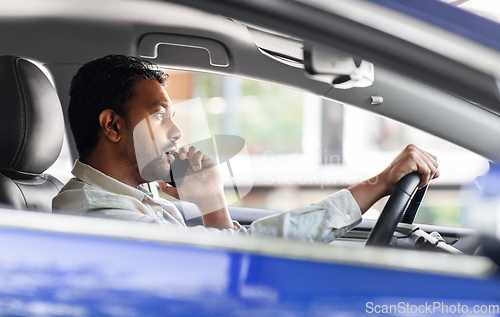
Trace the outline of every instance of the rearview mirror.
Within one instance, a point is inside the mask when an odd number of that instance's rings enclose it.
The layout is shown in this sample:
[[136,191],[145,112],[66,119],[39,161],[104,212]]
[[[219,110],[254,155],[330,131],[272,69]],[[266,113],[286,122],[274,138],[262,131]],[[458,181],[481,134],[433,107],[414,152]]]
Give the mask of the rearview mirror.
[[367,87],[373,84],[374,78],[374,65],[370,62],[355,58],[347,54],[323,45],[309,43],[305,43],[304,48],[304,64],[308,77],[320,81],[328,83],[335,88],[343,89],[347,89],[355,87]]

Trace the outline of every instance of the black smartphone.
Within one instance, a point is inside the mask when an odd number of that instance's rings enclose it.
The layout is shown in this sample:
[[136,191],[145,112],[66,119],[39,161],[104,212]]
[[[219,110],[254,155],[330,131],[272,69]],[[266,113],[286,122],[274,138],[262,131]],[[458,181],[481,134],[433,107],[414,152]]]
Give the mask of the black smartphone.
[[173,155],[175,159],[173,163],[171,164],[170,169],[170,181],[166,182],[174,187],[178,187],[181,186],[184,181],[184,179],[187,174],[190,164],[189,159],[182,160],[179,158],[179,154],[176,152],[171,155]]

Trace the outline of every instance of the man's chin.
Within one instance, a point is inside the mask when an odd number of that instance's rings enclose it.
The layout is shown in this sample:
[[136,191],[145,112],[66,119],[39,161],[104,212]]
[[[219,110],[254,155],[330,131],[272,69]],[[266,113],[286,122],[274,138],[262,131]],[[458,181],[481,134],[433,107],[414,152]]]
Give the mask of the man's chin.
[[168,183],[171,179],[170,174],[170,165],[160,158],[157,158],[150,162],[140,171],[140,175],[145,181],[150,182],[158,180],[162,180]]

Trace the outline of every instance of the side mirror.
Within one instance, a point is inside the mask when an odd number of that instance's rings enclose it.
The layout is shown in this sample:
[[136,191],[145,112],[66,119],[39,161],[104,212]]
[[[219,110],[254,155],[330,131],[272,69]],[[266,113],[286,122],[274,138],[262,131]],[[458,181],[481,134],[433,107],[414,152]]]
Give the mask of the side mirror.
[[335,88],[342,89],[349,89],[355,87],[367,87],[373,84],[374,80],[374,65],[370,62],[358,59],[342,52],[323,45],[308,43],[304,43],[304,65],[308,76],[315,80],[328,83]]

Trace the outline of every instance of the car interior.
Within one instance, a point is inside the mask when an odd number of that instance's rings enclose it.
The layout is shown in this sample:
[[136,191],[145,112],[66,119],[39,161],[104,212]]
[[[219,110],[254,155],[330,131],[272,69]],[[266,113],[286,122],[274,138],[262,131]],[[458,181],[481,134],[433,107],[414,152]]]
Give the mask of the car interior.
[[[44,172],[58,159],[65,133],[72,159],[78,157],[66,117],[71,79],[83,63],[110,54],[122,54],[140,57],[168,69],[228,75],[280,85],[320,96],[325,99],[352,106],[404,123],[444,139],[488,159],[499,157],[500,149],[496,145],[500,130],[500,119],[496,114],[500,108],[499,94],[495,78],[490,73],[478,71],[477,61],[461,64],[442,51],[435,53],[432,42],[424,47],[343,18],[327,21],[331,35],[306,28],[308,12],[303,13],[304,25],[276,24],[270,15],[261,14],[257,3],[244,12],[237,8],[227,14],[211,13],[181,5],[182,1],[127,1],[125,5],[118,1],[107,1],[97,4],[91,1],[70,2],[72,6],[49,0],[43,6],[33,5],[37,1],[22,1],[0,11],[0,28],[9,32],[0,32],[0,128],[2,155],[0,159],[0,207],[50,213],[52,199],[62,186],[62,182]],[[390,233],[388,244],[394,247],[471,254],[479,253],[480,241],[476,230],[427,224],[398,223],[416,186],[412,185],[409,196],[385,231]],[[377,221],[365,218],[362,223],[332,244],[363,248]],[[229,207],[232,218],[247,226],[256,219],[281,212],[277,210],[234,205]],[[339,65],[329,68],[328,60],[351,60],[356,71],[344,72]],[[494,65],[500,65],[499,53],[483,49],[479,50],[488,61],[498,58]],[[194,205],[175,202],[183,213],[193,213]],[[217,11],[219,7],[194,1],[200,10]],[[439,30],[442,41],[439,46],[455,37]],[[201,216],[186,220],[189,226],[201,224]],[[376,10],[380,23],[384,24],[385,13]],[[357,8],[359,14],[371,9],[368,4]],[[404,27],[418,29],[420,24],[411,22]],[[303,8],[298,4],[292,10]]]

